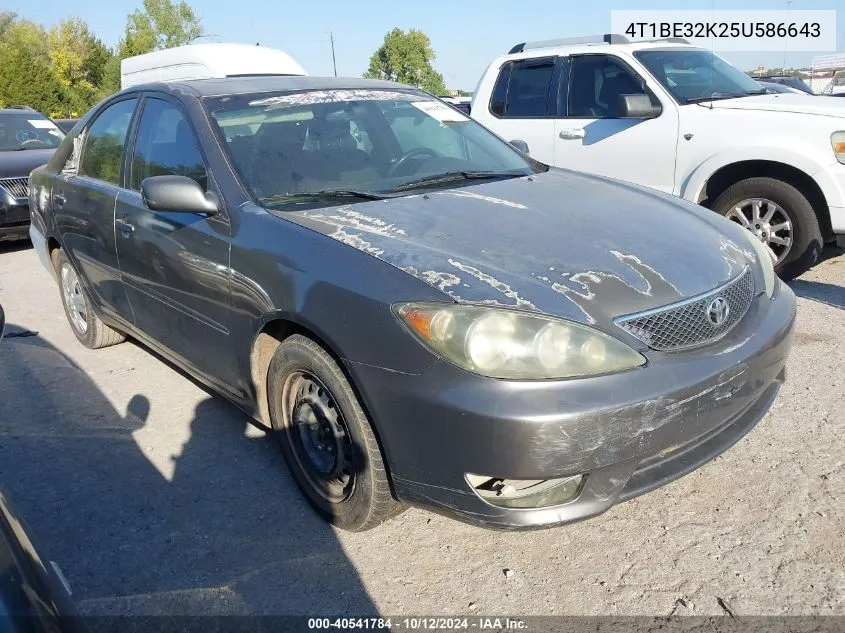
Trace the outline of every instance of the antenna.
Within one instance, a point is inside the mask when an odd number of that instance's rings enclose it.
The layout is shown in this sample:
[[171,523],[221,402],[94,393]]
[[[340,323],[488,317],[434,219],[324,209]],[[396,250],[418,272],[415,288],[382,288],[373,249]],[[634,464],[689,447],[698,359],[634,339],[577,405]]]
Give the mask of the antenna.
[[330,31],[330,38],[332,54],[333,67],[334,71],[334,76],[337,77],[337,73],[336,62],[334,42],[333,36],[333,32]]

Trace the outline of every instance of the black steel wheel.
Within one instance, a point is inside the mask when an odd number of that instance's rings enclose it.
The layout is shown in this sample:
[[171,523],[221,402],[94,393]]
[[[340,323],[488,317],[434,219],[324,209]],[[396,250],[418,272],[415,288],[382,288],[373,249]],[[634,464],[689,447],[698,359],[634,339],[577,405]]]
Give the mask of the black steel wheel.
[[287,442],[300,470],[315,492],[331,503],[340,503],[348,499],[354,490],[357,469],[352,441],[342,414],[328,390],[316,376],[306,371],[293,371],[287,378],[282,390],[284,425],[289,431],[282,435],[282,439]]
[[295,482],[311,505],[323,518],[339,528],[351,531],[367,530],[400,513],[405,507],[393,497],[384,460],[373,429],[348,380],[332,356],[316,342],[302,335],[294,335],[287,338],[279,345],[270,363],[267,386],[269,411],[273,430]]

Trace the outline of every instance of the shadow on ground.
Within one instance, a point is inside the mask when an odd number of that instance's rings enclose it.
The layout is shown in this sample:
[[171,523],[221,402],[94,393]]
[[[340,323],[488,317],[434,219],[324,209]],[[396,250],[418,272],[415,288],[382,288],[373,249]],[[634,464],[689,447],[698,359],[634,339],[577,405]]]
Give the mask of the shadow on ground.
[[[376,610],[331,528],[319,519],[301,499],[271,438],[250,439],[244,434],[251,420],[225,401],[210,396],[195,408],[189,439],[173,458],[175,469],[170,481],[155,467],[133,435],[144,426],[156,395],[138,394],[116,409],[80,367],[38,336],[5,339],[0,346],[0,485],[21,512],[45,557],[57,561],[73,587],[73,597],[86,615],[157,614],[333,614],[376,615]],[[10,331],[25,329],[9,324]]]
[[845,287],[833,284],[815,281],[804,280],[798,279],[788,284],[798,297],[806,298],[838,308],[845,309]]
[[0,255],[11,252],[15,252],[25,250],[32,248],[32,244],[28,238],[24,240],[13,240],[5,241],[7,240],[0,241]]

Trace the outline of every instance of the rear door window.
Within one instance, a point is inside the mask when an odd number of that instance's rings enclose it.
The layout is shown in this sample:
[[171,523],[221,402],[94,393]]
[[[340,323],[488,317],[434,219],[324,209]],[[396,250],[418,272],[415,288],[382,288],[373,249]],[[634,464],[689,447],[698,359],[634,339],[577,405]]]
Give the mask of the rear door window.
[[552,116],[556,113],[555,98],[551,98],[555,64],[555,58],[537,58],[508,63],[504,65],[493,91],[490,108],[493,114],[502,118],[531,118]]
[[137,97],[120,101],[109,106],[100,113],[87,132],[85,145],[79,168],[79,174],[117,185],[121,185],[121,168],[124,148],[132,116],[137,102]]

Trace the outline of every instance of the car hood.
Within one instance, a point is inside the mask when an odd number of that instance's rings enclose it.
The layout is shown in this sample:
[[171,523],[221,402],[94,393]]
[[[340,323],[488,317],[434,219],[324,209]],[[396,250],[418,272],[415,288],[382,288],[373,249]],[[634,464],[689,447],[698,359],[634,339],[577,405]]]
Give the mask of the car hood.
[[713,289],[738,275],[754,257],[740,227],[698,206],[633,185],[565,170],[553,170],[535,176],[502,180],[346,206],[275,213],[385,261],[443,291],[457,302],[497,304],[552,314],[584,322],[609,324],[613,317],[669,304]]
[[845,102],[840,99],[831,97],[802,94],[790,94],[782,93],[713,101],[705,103],[709,108],[712,102],[713,109],[733,109],[782,112],[828,116],[845,118]]
[[29,149],[31,150],[13,151],[0,151],[0,178],[27,178],[32,170],[47,163],[55,150],[53,149]]

